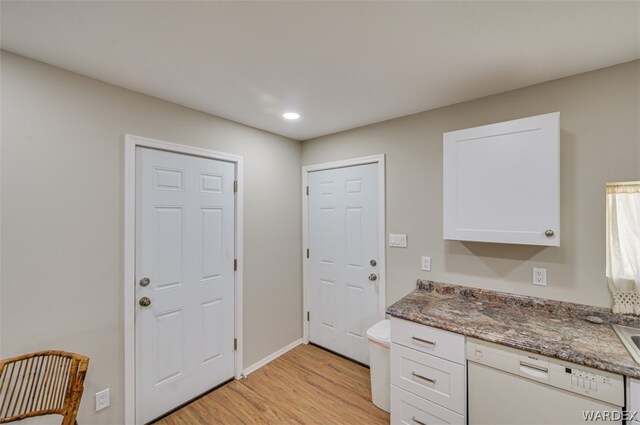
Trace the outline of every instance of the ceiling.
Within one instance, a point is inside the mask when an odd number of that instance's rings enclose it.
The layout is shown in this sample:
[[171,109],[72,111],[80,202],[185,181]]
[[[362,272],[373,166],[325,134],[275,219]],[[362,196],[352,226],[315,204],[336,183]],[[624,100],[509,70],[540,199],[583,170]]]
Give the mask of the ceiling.
[[[640,2],[456,2],[321,2],[197,2],[175,1],[153,2],[58,2],[4,1],[1,6],[1,48],[123,87],[295,139],[303,140],[624,62],[640,58]],[[284,111],[298,111],[303,117],[297,121],[286,121],[281,116]]]

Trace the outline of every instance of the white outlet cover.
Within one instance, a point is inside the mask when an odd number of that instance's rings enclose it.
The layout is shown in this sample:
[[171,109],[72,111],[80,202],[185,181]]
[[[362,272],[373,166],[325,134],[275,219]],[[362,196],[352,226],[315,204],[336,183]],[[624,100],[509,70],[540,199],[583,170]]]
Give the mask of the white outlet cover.
[[96,393],[95,395],[96,407],[96,411],[99,411],[109,406],[110,404],[110,389],[108,388],[106,389]]
[[547,285],[547,272],[546,268],[538,268],[534,267],[533,269],[532,276],[532,282],[534,285],[545,286]]
[[421,267],[423,271],[431,271],[431,258],[429,257],[423,256],[422,258]]

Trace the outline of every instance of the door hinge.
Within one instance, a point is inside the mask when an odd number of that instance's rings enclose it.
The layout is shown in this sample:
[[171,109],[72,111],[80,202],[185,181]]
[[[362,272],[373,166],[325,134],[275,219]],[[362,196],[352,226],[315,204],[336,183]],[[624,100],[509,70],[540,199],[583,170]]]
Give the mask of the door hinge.
[[307,311],[307,320],[309,323],[310,319],[310,311]]
[[238,350],[237,349],[237,338],[234,338],[234,344],[233,342],[234,346],[233,344],[234,348],[234,351]]
[[306,258],[309,259],[310,257],[310,250],[308,249],[306,249]]
[[234,181],[233,188],[234,193],[238,191],[238,181],[236,181],[238,180]]
[[306,195],[309,196],[309,186],[306,186]]
[[234,271],[237,271],[238,263],[237,259],[234,259],[234,265],[233,263]]

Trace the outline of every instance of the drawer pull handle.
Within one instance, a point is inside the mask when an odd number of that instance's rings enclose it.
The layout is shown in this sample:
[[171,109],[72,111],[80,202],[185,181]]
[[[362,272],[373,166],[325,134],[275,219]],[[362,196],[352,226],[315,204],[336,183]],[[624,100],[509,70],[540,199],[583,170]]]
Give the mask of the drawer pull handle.
[[434,341],[427,340],[413,336],[412,337],[413,340],[428,344],[435,346],[436,344],[436,342]]
[[429,378],[421,375],[414,372],[410,373],[415,377],[425,380],[433,384],[437,383],[436,382],[436,379]]
[[412,421],[419,425],[427,425],[427,424],[415,418],[415,416],[413,416],[412,419]]

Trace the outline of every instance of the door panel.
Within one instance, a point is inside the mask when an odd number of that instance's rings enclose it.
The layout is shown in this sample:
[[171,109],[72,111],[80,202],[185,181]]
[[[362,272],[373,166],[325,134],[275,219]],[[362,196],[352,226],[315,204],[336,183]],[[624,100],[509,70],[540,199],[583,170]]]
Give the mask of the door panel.
[[347,266],[350,267],[362,268],[362,241],[363,213],[362,208],[348,208],[346,212],[347,219],[346,228],[346,258]]
[[377,163],[358,166],[313,172],[309,173],[309,293],[310,319],[310,341],[368,365],[368,351],[366,330],[379,319],[380,280],[369,281],[369,274],[378,274],[378,266],[371,266],[370,260],[379,261],[378,244],[378,188]]
[[154,263],[156,271],[157,281],[156,290],[166,289],[171,286],[181,285],[182,273],[183,241],[184,236],[182,222],[183,224],[183,210],[179,207],[170,208],[164,207],[155,207],[155,217],[156,231],[154,235],[154,242],[155,256]]
[[322,312],[322,325],[333,329],[335,325],[335,312],[334,308],[335,292],[335,286],[334,282],[323,280],[321,281],[322,293],[322,302],[320,308]]
[[181,349],[183,338],[183,310],[179,310],[162,313],[155,317],[155,350],[157,353],[157,367],[155,384],[157,385],[181,374],[182,370],[182,349]]
[[222,269],[223,257],[223,242],[222,209],[215,208],[202,209],[202,257],[202,276],[201,280],[207,280],[219,277]]
[[[233,340],[234,336],[234,200],[233,185],[235,174],[234,165],[226,162],[138,147],[136,153],[136,375],[136,422],[140,424],[148,422],[234,376]],[[140,306],[137,301],[146,296],[152,303],[146,307]],[[138,284],[143,277],[151,279],[148,287]]]
[[201,315],[203,331],[203,339],[200,360],[202,364],[215,359],[223,353],[224,345],[224,330],[218,325],[224,322],[224,312],[223,299],[215,299],[201,304]]
[[362,304],[362,300],[366,298],[363,292],[364,288],[362,286],[358,286],[347,284],[346,287],[346,306],[348,307],[345,312],[346,316],[345,327],[348,335],[359,338],[363,338]]

